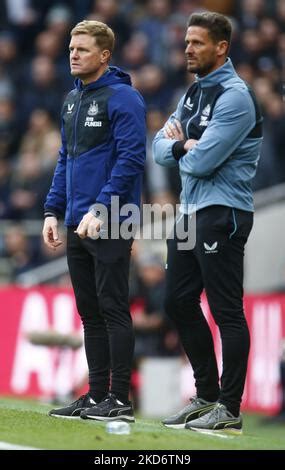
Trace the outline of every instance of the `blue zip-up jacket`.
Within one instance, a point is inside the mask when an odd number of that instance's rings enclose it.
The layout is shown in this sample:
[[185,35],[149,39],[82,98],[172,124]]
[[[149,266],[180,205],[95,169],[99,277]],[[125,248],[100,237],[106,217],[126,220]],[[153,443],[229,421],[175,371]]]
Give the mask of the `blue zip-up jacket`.
[[145,160],[145,143],[146,137],[145,114],[145,106],[141,95],[132,87],[129,75],[118,68],[112,66],[96,81],[85,86],[77,79],[75,83],[75,88],[68,95],[64,103],[62,111],[62,144],[51,187],[45,203],[45,213],[60,216],[65,216],[65,225],[70,226],[77,225],[95,202],[102,204],[110,211],[111,196],[119,196],[120,206],[129,203],[140,205],[141,186]]
[[248,211],[253,211],[253,197],[251,187],[251,181],[255,175],[262,141],[262,119],[258,105],[252,92],[246,84],[235,72],[231,60],[227,59],[224,65],[202,78],[196,77],[196,80],[179,102],[176,111],[170,116],[169,120],[177,119],[181,122],[185,138],[199,140],[195,147],[180,158],[178,163],[173,154],[175,141],[165,138],[162,129],[157,133],[153,143],[153,153],[155,161],[164,166],[174,166],[178,164],[182,183],[181,201],[180,212],[189,213],[211,205],[221,205]]

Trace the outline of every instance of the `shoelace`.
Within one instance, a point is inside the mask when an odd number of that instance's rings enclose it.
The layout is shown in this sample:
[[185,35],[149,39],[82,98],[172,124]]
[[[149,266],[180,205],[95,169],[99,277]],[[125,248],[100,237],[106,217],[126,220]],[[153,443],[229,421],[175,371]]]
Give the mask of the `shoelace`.
[[192,397],[190,399],[190,405],[193,404],[203,405],[203,400],[200,399],[196,396]]
[[183,414],[183,412],[187,412],[188,411],[190,406],[195,403],[200,404],[199,400],[196,396],[189,398],[190,403],[183,408],[179,414],[182,412]]
[[116,404],[116,400],[114,396],[110,394],[111,395],[107,395],[107,397],[97,405],[100,409],[104,411],[105,409],[108,410],[108,407],[109,409],[110,405],[114,405]]
[[83,405],[85,400],[89,398],[89,395],[87,394],[83,394],[85,395],[81,395],[78,399],[73,402],[72,402],[70,406],[76,405],[77,406]]
[[194,403],[194,404],[198,402],[199,404],[199,398],[198,400],[197,396],[193,396],[195,397],[191,397],[190,400],[190,404]]
[[212,420],[219,421],[221,417],[221,413],[223,412],[227,413],[226,414],[229,418],[232,417],[229,413],[228,411],[223,404],[219,403],[217,403],[215,407],[208,413],[200,418],[200,419],[204,419],[203,418],[208,422]]

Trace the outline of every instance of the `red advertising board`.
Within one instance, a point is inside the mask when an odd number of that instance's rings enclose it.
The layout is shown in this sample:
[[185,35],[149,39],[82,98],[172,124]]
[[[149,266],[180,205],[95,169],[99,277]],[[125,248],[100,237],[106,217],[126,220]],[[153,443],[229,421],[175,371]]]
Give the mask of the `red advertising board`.
[[[77,313],[72,290],[55,287],[41,287],[26,289],[15,287],[0,288],[0,358],[1,362],[0,385],[0,395],[30,396],[48,398],[57,395],[66,395],[86,378],[87,368],[83,347],[73,350],[69,348],[40,346],[32,344],[28,336],[33,332],[55,331],[61,334],[82,334],[80,318]],[[282,340],[285,336],[285,295],[245,296],[245,309],[251,335],[251,348],[243,404],[243,409],[272,413],[278,410],[281,396],[280,387],[279,367]],[[210,324],[213,333],[218,361],[221,371],[221,351],[219,333],[209,312],[208,304],[203,299],[203,310]],[[181,392],[183,396],[189,396],[194,389],[193,377],[190,369],[184,375],[184,388]]]
[[82,335],[80,318],[77,313],[73,295],[70,289],[46,288],[24,289],[14,287],[0,288],[0,353],[1,363],[0,386],[0,394],[12,394],[30,396],[51,397],[55,395],[65,395],[86,377],[87,367],[83,348],[74,351],[69,348],[40,346],[32,344],[28,338],[30,333],[41,333],[55,331],[63,335],[78,333]]

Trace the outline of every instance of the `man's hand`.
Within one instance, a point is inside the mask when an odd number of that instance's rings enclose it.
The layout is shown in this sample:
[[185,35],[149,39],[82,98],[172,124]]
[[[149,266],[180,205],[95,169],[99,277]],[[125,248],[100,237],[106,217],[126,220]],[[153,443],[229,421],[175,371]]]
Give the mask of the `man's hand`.
[[164,129],[164,137],[168,139],[175,140],[184,140],[184,135],[181,124],[177,119],[172,120],[174,121],[169,121],[165,124]]
[[83,238],[89,237],[93,239],[95,239],[99,238],[99,234],[101,226],[103,223],[103,221],[95,217],[92,213],[93,212],[89,212],[84,215],[75,232],[76,233],[78,234],[80,238],[85,239]]
[[185,142],[184,147],[184,149],[187,151],[191,150],[197,143],[199,141],[194,139],[189,139]]
[[43,235],[44,243],[51,249],[55,251],[56,250],[58,246],[62,245],[62,241],[60,239],[59,241],[58,232],[58,223],[57,218],[53,216],[50,216],[45,218],[42,234]]

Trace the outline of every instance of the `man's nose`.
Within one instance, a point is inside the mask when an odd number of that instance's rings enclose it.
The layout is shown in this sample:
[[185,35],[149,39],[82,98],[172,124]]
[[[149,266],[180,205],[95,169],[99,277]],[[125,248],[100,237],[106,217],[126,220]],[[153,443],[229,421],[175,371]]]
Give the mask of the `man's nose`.
[[193,48],[194,47],[190,44],[187,44],[186,48],[185,49],[185,53],[188,54],[191,52],[192,52]]
[[78,53],[76,49],[73,49],[71,52],[70,57],[71,55],[71,58],[77,57]]

